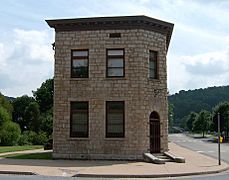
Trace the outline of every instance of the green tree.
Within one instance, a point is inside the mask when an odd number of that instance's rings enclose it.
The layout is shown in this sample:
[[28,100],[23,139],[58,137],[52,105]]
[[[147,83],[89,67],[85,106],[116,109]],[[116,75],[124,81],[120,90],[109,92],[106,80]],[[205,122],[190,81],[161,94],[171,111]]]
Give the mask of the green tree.
[[25,109],[26,111],[27,105],[28,107],[30,103],[35,101],[33,97],[30,97],[26,95],[22,95],[24,96],[18,97],[12,102],[13,106],[13,121],[19,124],[22,131],[26,130],[28,127],[29,122],[27,122],[28,118],[26,120],[26,114]]
[[213,128],[216,132],[217,130],[218,125],[217,116],[219,112],[220,114],[220,122],[221,132],[225,132],[226,134],[226,141],[228,141],[229,127],[229,102],[222,102],[220,103],[213,108],[213,118],[214,116],[213,124]]
[[53,131],[53,109],[51,108],[50,110],[46,111],[46,112],[41,114],[40,118],[41,124],[41,129],[42,131],[47,133],[48,136],[51,136]]
[[0,125],[1,127],[3,123],[4,124],[6,122],[11,120],[11,118],[9,114],[5,108],[3,108],[0,104]]
[[46,81],[42,83],[41,87],[36,90],[38,91],[33,91],[33,95],[35,99],[39,105],[40,107],[40,111],[43,112],[47,111],[48,110],[53,107],[53,99],[54,87],[54,83],[53,79],[50,79],[46,80]]
[[168,119],[169,123],[168,121],[169,125],[169,131],[173,130],[172,129],[174,118],[174,110],[173,112],[174,107],[172,103],[171,105],[169,102],[168,107]]
[[0,132],[0,139],[1,145],[16,145],[20,137],[21,129],[20,131],[20,126],[18,124],[11,121],[9,121],[5,122],[1,127]]
[[0,92],[0,106],[4,108],[8,113],[10,116],[12,114],[13,108],[13,107],[9,101],[7,101],[7,100]]
[[190,131],[194,130],[193,129],[193,123],[195,120],[197,116],[197,113],[193,112],[192,112],[187,116],[186,125],[187,129]]
[[193,123],[193,131],[197,132],[201,132],[203,133],[203,137],[205,137],[205,132],[209,130],[210,126],[212,121],[211,114],[209,111],[203,110],[198,114],[198,115]]
[[26,107],[25,112],[25,118],[27,123],[28,121],[28,125],[29,129],[37,133],[38,133],[41,127],[40,114],[39,106],[37,102],[32,102]]

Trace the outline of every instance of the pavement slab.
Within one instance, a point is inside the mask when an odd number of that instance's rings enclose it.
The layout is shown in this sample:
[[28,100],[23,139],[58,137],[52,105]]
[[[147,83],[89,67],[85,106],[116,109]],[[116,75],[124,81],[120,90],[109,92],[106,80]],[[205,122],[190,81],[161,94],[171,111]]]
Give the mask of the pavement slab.
[[179,146],[173,143],[169,143],[169,152],[176,156],[184,157],[186,161],[185,163],[168,162],[164,164],[154,164],[145,162],[123,161],[113,161],[91,160],[50,160],[14,159],[10,159],[0,158],[0,173],[14,173],[12,172],[31,173],[47,176],[68,176],[91,177],[146,177],[169,177],[178,176],[197,175],[202,174],[215,173],[223,171],[228,169],[229,165],[223,162],[218,166],[218,161],[215,159]]

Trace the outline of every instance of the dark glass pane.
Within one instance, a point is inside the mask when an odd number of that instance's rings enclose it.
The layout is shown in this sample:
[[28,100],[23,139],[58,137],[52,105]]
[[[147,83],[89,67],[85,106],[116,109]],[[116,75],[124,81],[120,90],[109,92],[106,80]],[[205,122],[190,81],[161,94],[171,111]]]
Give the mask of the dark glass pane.
[[72,131],[77,133],[78,132],[85,132],[86,134],[87,130],[87,125],[83,125],[75,124],[76,125],[72,125]]
[[87,67],[88,65],[88,60],[86,59],[74,59],[72,63],[73,68],[78,67]]
[[107,117],[109,120],[109,124],[122,124],[123,122],[123,112],[119,113],[113,113],[109,112],[107,116]]
[[150,51],[150,59],[152,60],[156,60],[157,58],[157,52],[155,51]]
[[107,129],[108,127],[107,131],[110,133],[123,133],[123,125],[121,124],[118,124],[114,125],[108,125],[108,126]]
[[150,75],[150,78],[157,79],[157,73],[155,69],[150,68],[150,73],[149,71]]
[[123,61],[123,59],[121,58],[111,58],[113,59],[108,59],[108,67],[123,67],[124,66]]
[[71,105],[71,137],[88,137],[88,102],[72,102]]
[[120,77],[124,76],[123,68],[108,68],[108,76],[111,76],[109,77],[114,76],[114,77],[117,76],[122,76]]
[[79,113],[73,113],[72,118],[72,123],[75,124],[80,124],[84,125],[87,124],[87,117],[88,119],[87,113],[81,112],[77,112]]
[[72,68],[72,77],[76,77],[80,78],[84,77],[88,77],[88,67],[84,67],[82,66],[80,67]]
[[71,109],[74,110],[88,110],[88,102],[72,102],[71,105]]
[[156,67],[156,61],[151,61],[150,59],[149,64],[149,66],[150,68],[155,69]]
[[110,110],[124,110],[124,102],[107,102],[107,109]]
[[124,137],[124,102],[107,102],[107,125],[106,136],[109,137]]

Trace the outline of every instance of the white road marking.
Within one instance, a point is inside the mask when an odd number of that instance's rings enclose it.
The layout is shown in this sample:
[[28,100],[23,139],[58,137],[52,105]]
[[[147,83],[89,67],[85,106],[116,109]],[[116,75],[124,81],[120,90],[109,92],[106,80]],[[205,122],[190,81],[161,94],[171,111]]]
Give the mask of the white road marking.
[[199,153],[204,153],[204,151],[195,151]]

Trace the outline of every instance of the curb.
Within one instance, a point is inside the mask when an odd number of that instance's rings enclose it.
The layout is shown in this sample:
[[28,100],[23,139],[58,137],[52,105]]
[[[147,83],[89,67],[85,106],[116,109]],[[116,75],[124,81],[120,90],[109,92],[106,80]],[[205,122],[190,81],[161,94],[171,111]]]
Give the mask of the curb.
[[19,175],[39,175],[37,173],[33,172],[25,172],[21,171],[23,172],[17,171],[0,171],[0,174],[6,174]]
[[141,174],[137,175],[125,174],[126,175],[114,174],[78,174],[71,176],[74,177],[86,177],[103,178],[157,178],[172,177],[189,176],[199,175],[214,174],[220,173],[229,169],[229,165],[228,167],[217,170],[208,171],[198,172],[185,173],[163,174],[158,174],[140,175]]

